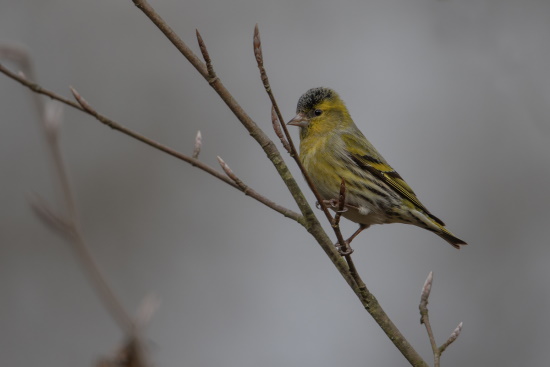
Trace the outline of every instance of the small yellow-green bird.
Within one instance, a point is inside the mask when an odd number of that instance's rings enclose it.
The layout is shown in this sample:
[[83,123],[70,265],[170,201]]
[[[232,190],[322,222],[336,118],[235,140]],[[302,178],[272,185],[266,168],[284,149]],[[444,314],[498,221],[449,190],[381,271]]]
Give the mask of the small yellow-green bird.
[[360,224],[360,228],[350,237],[349,242],[364,229],[373,224],[400,223],[411,224],[432,231],[456,248],[467,244],[452,234],[441,220],[429,212],[406,182],[402,178],[386,161],[355,125],[344,103],[337,93],[327,88],[321,87],[311,89],[301,96],[297,105],[297,114],[287,125],[300,126],[300,159],[304,167],[323,199],[328,202],[333,202],[339,198],[341,180],[345,180],[346,192],[346,211],[342,212],[343,217]]

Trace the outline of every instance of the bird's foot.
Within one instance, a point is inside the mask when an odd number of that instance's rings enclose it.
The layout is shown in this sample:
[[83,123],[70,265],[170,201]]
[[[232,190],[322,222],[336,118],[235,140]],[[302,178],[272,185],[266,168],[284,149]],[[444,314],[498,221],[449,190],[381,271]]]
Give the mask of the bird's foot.
[[349,245],[350,244],[346,241],[345,245],[346,245],[345,247],[340,244],[341,243],[336,243],[335,246],[340,255],[343,256],[351,255],[354,251]]

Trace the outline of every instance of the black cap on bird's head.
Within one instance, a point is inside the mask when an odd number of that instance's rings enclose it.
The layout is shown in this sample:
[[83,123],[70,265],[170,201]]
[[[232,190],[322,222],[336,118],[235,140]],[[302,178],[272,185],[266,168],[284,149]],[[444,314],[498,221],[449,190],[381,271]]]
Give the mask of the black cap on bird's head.
[[296,113],[305,112],[309,111],[319,104],[321,102],[327,99],[333,98],[336,94],[333,90],[323,87],[319,87],[317,88],[313,88],[309,90],[301,96],[298,102],[297,107]]
[[322,87],[317,87],[309,90],[301,96],[298,102],[296,111],[297,115],[290,121],[286,124],[295,126],[304,127],[308,125],[311,118],[319,115],[321,111],[316,109],[322,102],[336,98],[339,98],[336,92],[328,88]]

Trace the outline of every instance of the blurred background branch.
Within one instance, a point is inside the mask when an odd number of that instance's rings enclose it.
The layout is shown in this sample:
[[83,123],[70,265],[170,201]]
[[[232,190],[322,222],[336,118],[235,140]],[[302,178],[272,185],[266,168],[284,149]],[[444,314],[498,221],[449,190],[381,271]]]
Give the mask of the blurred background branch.
[[[82,231],[82,226],[71,184],[59,142],[61,128],[63,120],[63,105],[54,100],[44,101],[36,90],[41,88],[31,80],[29,82],[34,88],[33,96],[38,114],[38,119],[44,133],[50,153],[54,168],[55,176],[60,187],[66,213],[56,213],[47,202],[39,197],[31,201],[31,205],[38,216],[48,225],[64,236],[72,246],[81,267],[89,278],[92,287],[105,308],[125,335],[126,342],[119,352],[125,357],[117,357],[117,365],[128,367],[149,367],[148,358],[142,344],[137,325],[123,306],[120,300],[107,279],[94,259]],[[35,74],[29,54],[25,50],[12,46],[0,46],[0,58],[8,59],[17,64],[21,71],[16,79],[22,82],[29,76],[34,78]],[[145,325],[153,312],[152,307],[143,305],[142,310],[150,310],[140,312],[141,326]]]

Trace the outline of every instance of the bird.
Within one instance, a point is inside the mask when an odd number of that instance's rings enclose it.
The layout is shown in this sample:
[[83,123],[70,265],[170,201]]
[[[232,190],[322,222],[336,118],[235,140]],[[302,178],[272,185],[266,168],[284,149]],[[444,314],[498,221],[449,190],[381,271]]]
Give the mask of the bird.
[[299,157],[305,171],[310,178],[324,202],[336,211],[341,182],[345,182],[345,206],[341,216],[359,224],[359,229],[348,239],[348,243],[363,230],[374,224],[403,223],[417,226],[435,233],[454,247],[458,249],[467,243],[454,235],[446,228],[444,222],[431,213],[420,201],[414,191],[397,172],[393,169],[356,126],[344,102],[334,90],[323,87],[309,89],[299,98],[296,110],[296,116],[286,124],[299,127],[300,145]]

